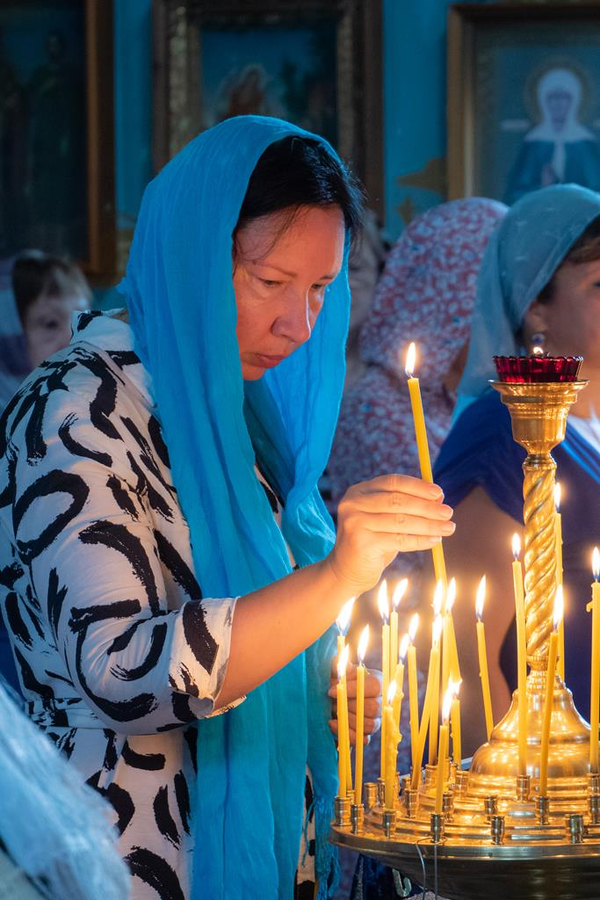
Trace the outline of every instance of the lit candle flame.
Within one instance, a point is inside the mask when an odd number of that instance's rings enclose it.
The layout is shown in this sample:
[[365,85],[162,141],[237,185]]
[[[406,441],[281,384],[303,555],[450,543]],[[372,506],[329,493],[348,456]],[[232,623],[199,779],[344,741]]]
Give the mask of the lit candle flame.
[[359,640],[358,644],[357,653],[358,659],[360,664],[363,664],[366,654],[368,644],[369,636],[369,625],[367,624],[362,631]]
[[387,701],[388,705],[392,705],[396,694],[396,682],[393,678],[389,686],[387,694]]
[[486,589],[486,576],[484,575],[481,579],[477,590],[476,603],[476,615],[478,620],[481,621],[483,614],[483,608],[485,599]]
[[456,597],[456,593],[457,589],[456,584],[456,580],[453,576],[450,580],[446,597],[445,610],[447,614],[451,613]]
[[452,681],[450,680],[446,691],[444,697],[442,709],[442,718],[443,724],[447,724],[449,719],[451,710],[452,702],[454,698],[454,694],[452,685]]
[[403,637],[400,646],[399,653],[399,657],[400,661],[404,662],[406,657],[410,640],[410,636],[407,632]]
[[515,561],[519,560],[521,553],[521,543],[520,538],[518,533],[514,533],[512,540],[512,553]]
[[442,612],[444,595],[444,584],[442,580],[438,580],[435,590],[433,600],[433,606],[434,616],[438,615]]
[[409,628],[409,637],[411,644],[414,644],[415,637],[418,629],[419,623],[419,613],[414,613],[410,621]]
[[356,598],[353,597],[344,604],[336,620],[336,624],[340,635],[346,636],[351,619],[352,609]]
[[535,356],[544,356],[544,351],[542,347],[537,345],[532,348],[532,355]]
[[349,654],[349,646],[345,645],[340,655],[339,660],[337,664],[337,668],[338,680],[342,680],[345,674],[348,662]]
[[432,633],[433,635],[433,645],[439,645],[440,640],[443,628],[443,620],[441,614],[438,614],[435,619],[433,623]]
[[453,698],[458,698],[462,682],[462,678],[456,681],[450,679],[449,686],[451,685],[452,689]]
[[408,378],[412,378],[414,373],[416,358],[416,347],[414,342],[411,342],[408,348],[406,356],[405,365],[405,373]]
[[553,617],[553,627],[556,632],[563,617],[564,609],[564,602],[563,587],[562,585],[558,585],[556,590]]
[[387,587],[387,583],[384,578],[380,586],[378,594],[378,606],[380,614],[384,622],[388,621],[390,612],[389,607],[389,603]]
[[600,552],[597,546],[593,549],[592,560],[592,567],[594,579],[596,581],[598,581],[600,577]]
[[398,583],[394,589],[392,597],[392,606],[396,611],[407,590],[408,584],[408,579],[405,578],[398,582]]
[[560,508],[561,500],[561,484],[556,481],[554,489],[554,501],[556,512],[559,512]]

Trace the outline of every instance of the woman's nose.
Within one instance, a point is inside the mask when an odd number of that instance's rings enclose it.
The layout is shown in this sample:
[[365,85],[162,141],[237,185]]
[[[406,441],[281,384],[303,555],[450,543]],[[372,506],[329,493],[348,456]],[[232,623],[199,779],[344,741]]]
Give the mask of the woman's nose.
[[276,319],[272,329],[274,334],[284,337],[297,344],[302,344],[310,338],[314,322],[308,296],[296,298],[286,306],[285,311]]

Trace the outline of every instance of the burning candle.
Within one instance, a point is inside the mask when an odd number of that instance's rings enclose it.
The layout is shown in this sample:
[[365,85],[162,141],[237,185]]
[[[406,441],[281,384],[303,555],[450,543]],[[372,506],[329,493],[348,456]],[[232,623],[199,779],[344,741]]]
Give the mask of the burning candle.
[[337,643],[337,659],[339,660],[345,645],[345,640],[351,620],[352,609],[356,598],[353,597],[343,606],[336,620],[336,625],[338,630]]
[[547,796],[548,763],[550,730],[552,713],[559,638],[558,631],[563,612],[563,593],[562,588],[560,584],[556,590],[556,595],[554,607],[554,613],[553,630],[550,637],[548,660],[548,666],[546,676],[546,690],[543,711],[540,756],[539,796]]
[[416,650],[414,643],[419,622],[419,616],[416,612],[411,619],[409,627],[409,645],[407,654],[408,672],[409,702],[410,727],[411,737],[411,756],[413,771],[415,767],[415,756],[418,744],[419,721],[418,710],[418,686],[417,673]]
[[455,682],[451,679],[450,684],[452,688],[451,722],[452,740],[453,758],[459,767],[461,767],[462,757],[461,726],[459,693],[461,681]]
[[[405,371],[407,378],[417,446],[421,475],[423,480],[433,483],[433,476],[420,389],[419,379],[414,376],[414,371],[416,359],[416,350],[415,343],[411,343],[406,354]],[[442,543],[432,547],[432,554],[436,581],[441,580],[446,583],[446,571]]]
[[404,634],[399,651],[399,657],[395,673],[395,679],[396,689],[394,703],[394,720],[396,723],[399,730],[400,728],[400,717],[402,701],[404,696],[403,692],[404,670],[409,641],[409,634]]
[[456,581],[453,577],[449,582],[444,607],[442,649],[442,685],[447,684],[454,669],[453,659],[452,636],[451,630],[452,620],[452,609],[456,594]]
[[349,652],[347,644],[343,649],[337,664],[338,683],[337,688],[338,748],[339,797],[345,797],[351,783],[351,774],[349,770],[349,725],[346,680],[345,676]]
[[397,749],[400,736],[394,717],[394,702],[396,690],[396,683],[393,679],[389,686],[383,718],[386,724],[385,731],[386,736],[385,753],[385,804],[388,809],[394,809],[395,790],[397,761]]
[[[561,486],[559,482],[556,482],[554,491],[555,513],[556,564],[557,578],[557,585],[563,585],[563,567],[562,550],[563,546],[562,531],[562,516],[560,512],[561,494]],[[564,614],[560,621],[559,630],[558,663],[558,674],[563,682],[565,678],[565,661]]]
[[600,552],[596,546],[593,551],[592,564],[594,581],[592,585],[592,602],[587,607],[588,611],[592,609],[592,640],[591,673],[590,718],[590,772],[599,773],[599,751],[600,687],[600,585],[599,581],[600,573]]
[[485,632],[483,620],[483,608],[485,599],[486,583],[486,577],[483,575],[478,588],[476,602],[478,656],[486,726],[487,736],[488,742],[490,738],[493,725],[492,707],[487,658]]
[[364,711],[365,689],[365,677],[366,671],[364,663],[369,639],[369,625],[367,624],[361,633],[359,640],[357,651],[358,662],[357,673],[356,731],[355,766],[355,778],[354,782],[355,802],[358,806],[362,801],[362,790],[364,750]]
[[525,613],[524,593],[522,567],[520,561],[521,547],[519,535],[515,533],[512,540],[513,561],[512,565],[517,639],[518,711],[518,743],[519,775],[527,775],[527,671],[526,648]]
[[390,681],[393,676],[398,660],[398,608],[406,592],[408,585],[408,581],[406,578],[399,581],[395,587],[392,594],[392,610],[390,616],[390,654],[389,675]]
[[442,618],[439,614],[434,621],[432,629],[432,643],[430,653],[427,684],[416,749],[413,759],[412,789],[418,788],[422,760],[426,736],[428,731],[433,690],[439,691],[439,674],[434,687],[434,671],[437,667],[439,673],[439,647],[442,630]]
[[[434,661],[435,668],[432,674],[433,683],[430,706],[429,719],[429,749],[428,760],[430,765],[435,764],[437,758],[439,713],[440,685],[441,651],[438,638],[438,646],[436,655]],[[438,581],[434,595],[433,608],[435,618],[439,617],[442,624],[442,634],[443,632],[443,619],[441,615],[445,590],[444,582]]]
[[448,723],[453,695],[451,686],[448,686],[444,696],[442,711],[442,722],[439,732],[439,740],[437,770],[435,810],[436,814],[441,814],[443,810],[443,795],[446,782],[446,772],[448,752],[449,730]]
[[[378,592],[378,606],[382,621],[382,703],[385,704],[390,681],[390,637],[389,614],[389,603],[387,589],[387,582],[383,579]],[[385,721],[382,717],[381,730],[381,777],[385,777]]]
[[455,602],[457,590],[456,582],[455,578],[451,578],[449,584],[446,599],[445,610],[449,618],[449,624],[448,628],[449,634],[450,672],[453,681],[460,682],[461,678],[456,639],[453,621],[453,607]]

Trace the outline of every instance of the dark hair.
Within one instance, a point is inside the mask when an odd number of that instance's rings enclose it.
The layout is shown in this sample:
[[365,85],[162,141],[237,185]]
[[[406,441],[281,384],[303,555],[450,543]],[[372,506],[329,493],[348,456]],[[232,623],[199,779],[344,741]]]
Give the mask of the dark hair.
[[542,303],[549,303],[553,297],[554,287],[554,278],[559,268],[568,263],[574,265],[592,262],[600,259],[600,216],[592,220],[569,250],[550,280],[539,294],[537,300]]
[[238,231],[254,219],[288,209],[291,215],[282,222],[281,233],[289,226],[300,208],[308,206],[325,207],[338,206],[342,211],[347,229],[352,237],[361,231],[363,213],[364,193],[358,181],[345,165],[333,157],[319,141],[303,137],[291,136],[271,144],[262,154],[251,175],[234,232],[234,239]]
[[36,249],[22,252],[15,260],[12,271],[12,286],[20,321],[24,324],[28,308],[41,296],[62,298],[77,292],[90,301],[92,298],[91,291],[84,275],[78,266],[64,258],[52,256]]

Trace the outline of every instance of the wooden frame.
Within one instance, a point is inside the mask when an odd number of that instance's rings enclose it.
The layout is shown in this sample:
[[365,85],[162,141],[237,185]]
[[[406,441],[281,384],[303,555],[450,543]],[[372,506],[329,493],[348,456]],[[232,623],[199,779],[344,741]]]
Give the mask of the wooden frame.
[[[207,103],[202,100],[202,81],[211,76],[203,70],[203,47],[217,29],[230,34],[232,41],[249,29],[258,29],[267,38],[279,28],[290,41],[297,29],[314,30],[331,26],[334,30],[332,64],[335,83],[335,144],[341,155],[350,162],[367,189],[370,204],[379,212],[383,212],[382,9],[382,0],[260,0],[251,4],[238,0],[154,0],[154,105],[153,142],[154,164],[157,170],[196,134],[212,123],[207,115]],[[277,80],[269,76],[270,83]]]
[[0,183],[0,256],[8,257],[31,246],[77,260],[94,283],[108,282],[115,274],[115,214],[113,78],[113,0],[15,0],[0,7],[0,25],[3,33],[2,112],[0,123],[3,156]]
[[[590,147],[600,135],[600,3],[578,2],[568,4],[511,3],[483,5],[455,4],[448,9],[448,194],[450,199],[481,194],[510,202],[518,198],[512,173],[518,164],[514,145],[534,141],[533,128],[538,126],[540,109],[538,87],[543,74],[562,67],[581,71],[581,81],[589,85],[594,96],[593,107],[587,110],[586,130],[590,135]],[[512,91],[500,83],[507,72],[515,81]],[[516,83],[515,66],[522,66],[522,81]],[[549,169],[543,177],[545,183],[552,183],[553,170]],[[505,192],[501,190],[504,174],[508,170]],[[509,68],[507,54],[511,54],[513,70]],[[593,57],[598,57],[598,65],[588,63]],[[512,118],[506,112],[516,110]],[[597,190],[597,185],[587,184]]]

